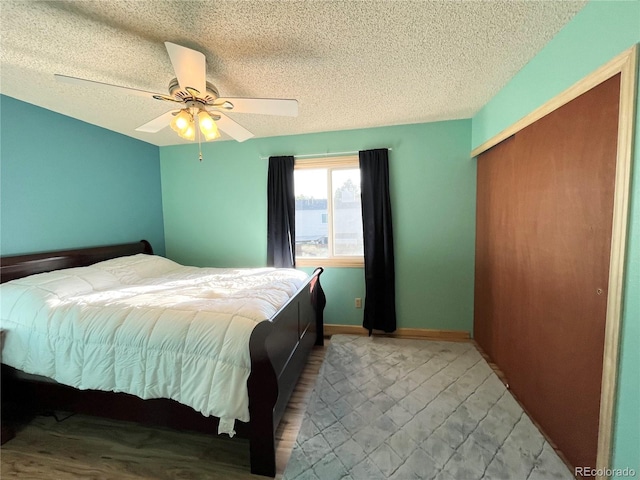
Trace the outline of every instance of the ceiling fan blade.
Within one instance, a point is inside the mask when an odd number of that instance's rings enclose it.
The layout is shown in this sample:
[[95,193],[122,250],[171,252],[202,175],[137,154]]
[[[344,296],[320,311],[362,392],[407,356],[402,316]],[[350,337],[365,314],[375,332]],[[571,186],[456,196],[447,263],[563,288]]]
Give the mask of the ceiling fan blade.
[[216,121],[218,128],[239,142],[242,142],[248,139],[253,137],[254,135],[239,124],[222,113],[217,111],[212,113],[214,118],[219,117]]
[[206,60],[204,55],[200,52],[178,45],[168,42],[164,42],[181,89],[186,91],[188,87],[202,93],[206,92]]
[[[231,98],[217,98],[213,104],[214,107],[222,109],[226,111],[237,113],[249,113],[271,115],[287,116],[296,117],[298,114],[298,100],[292,99]],[[227,105],[231,103],[231,108]]]
[[132,94],[148,98],[155,98],[155,96],[165,96],[163,95],[132,88],[115,85],[89,80],[58,74],[54,74],[55,78],[60,82],[75,85],[99,87],[103,89],[115,91],[122,93]]
[[156,133],[169,125],[174,113],[173,111],[169,111],[135,129],[136,131],[152,133]]

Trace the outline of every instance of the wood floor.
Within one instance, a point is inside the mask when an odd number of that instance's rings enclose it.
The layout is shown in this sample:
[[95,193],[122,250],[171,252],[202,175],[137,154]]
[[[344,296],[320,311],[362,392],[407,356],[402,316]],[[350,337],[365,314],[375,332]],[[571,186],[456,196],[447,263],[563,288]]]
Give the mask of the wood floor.
[[[249,440],[142,426],[136,424],[78,415],[59,421],[52,417],[38,417],[16,433],[16,437],[0,448],[0,478],[40,479],[158,479],[265,479],[249,473]],[[315,347],[304,370],[276,433],[277,449],[277,479],[282,477],[296,439],[304,413],[328,344],[323,347]]]

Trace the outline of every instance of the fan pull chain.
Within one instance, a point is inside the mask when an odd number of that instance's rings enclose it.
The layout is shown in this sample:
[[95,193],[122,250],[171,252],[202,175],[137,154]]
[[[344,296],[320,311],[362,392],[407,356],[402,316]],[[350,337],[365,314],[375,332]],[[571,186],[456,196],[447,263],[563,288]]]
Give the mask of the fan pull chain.
[[196,114],[196,118],[198,118],[197,124],[197,132],[198,136],[199,154],[199,161],[202,162],[201,140],[201,135],[199,122],[199,118]]

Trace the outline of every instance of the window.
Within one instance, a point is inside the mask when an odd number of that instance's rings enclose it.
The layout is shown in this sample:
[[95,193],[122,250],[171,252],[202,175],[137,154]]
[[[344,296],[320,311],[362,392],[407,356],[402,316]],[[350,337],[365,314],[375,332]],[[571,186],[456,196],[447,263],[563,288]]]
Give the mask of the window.
[[363,236],[360,191],[360,174],[358,156],[305,160],[296,160],[294,176],[296,207],[296,240],[296,265],[301,266],[363,266]]

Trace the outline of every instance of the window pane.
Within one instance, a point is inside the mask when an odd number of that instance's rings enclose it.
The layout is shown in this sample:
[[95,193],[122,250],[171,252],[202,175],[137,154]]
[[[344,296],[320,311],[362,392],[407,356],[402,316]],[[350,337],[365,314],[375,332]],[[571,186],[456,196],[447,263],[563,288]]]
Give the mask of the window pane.
[[296,230],[296,258],[328,257],[329,253],[328,246],[327,197],[327,169],[303,169],[294,171],[294,175],[296,206],[295,226]]
[[333,221],[334,252],[335,256],[362,256],[364,251],[363,246],[363,234],[360,191],[360,172],[358,168],[351,169],[337,169],[332,171],[332,192],[334,216]]

